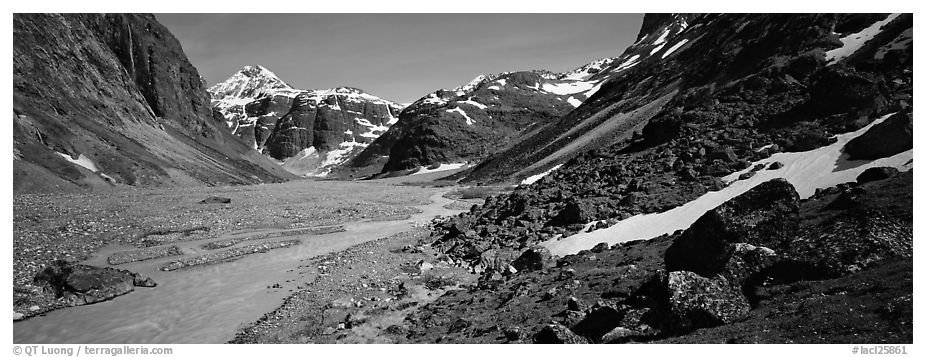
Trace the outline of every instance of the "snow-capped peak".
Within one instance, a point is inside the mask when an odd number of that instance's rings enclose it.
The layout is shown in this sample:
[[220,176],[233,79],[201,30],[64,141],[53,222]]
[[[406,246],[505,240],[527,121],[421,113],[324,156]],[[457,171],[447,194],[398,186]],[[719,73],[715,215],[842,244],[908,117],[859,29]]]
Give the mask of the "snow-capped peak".
[[576,69],[561,74],[559,79],[566,80],[586,80],[596,73],[600,72],[605,67],[614,62],[616,58],[601,58]]
[[259,96],[267,90],[294,89],[280,79],[271,71],[266,68],[259,65],[253,66],[245,66],[226,80],[209,88],[208,91],[217,100],[232,98],[255,98]]
[[477,87],[483,82],[487,79],[487,75],[481,74],[476,77],[468,83],[464,85],[457,87],[452,90],[454,92],[460,92],[465,93],[473,90]]

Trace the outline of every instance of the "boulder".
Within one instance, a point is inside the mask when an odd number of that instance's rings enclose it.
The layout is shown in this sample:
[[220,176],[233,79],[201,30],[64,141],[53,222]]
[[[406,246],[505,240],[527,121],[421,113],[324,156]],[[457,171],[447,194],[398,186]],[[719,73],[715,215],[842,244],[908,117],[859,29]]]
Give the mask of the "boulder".
[[524,251],[518,258],[511,263],[512,266],[519,271],[524,271],[543,270],[555,266],[556,262],[549,250],[542,246],[534,246]]
[[577,200],[567,203],[565,206],[553,220],[558,225],[563,226],[571,224],[586,223],[593,221],[598,217],[598,209],[596,204],[590,200]]
[[533,338],[533,342],[537,344],[586,344],[588,343],[587,339],[576,334],[564,326],[554,323],[546,326],[539,331]]
[[610,344],[623,343],[631,341],[633,337],[638,335],[638,333],[634,331],[624,327],[616,327],[604,335],[603,335],[601,339],[601,343]]
[[576,333],[594,340],[600,340],[602,336],[617,327],[621,320],[624,308],[604,301],[599,301],[592,307],[582,320],[577,323],[572,329]]
[[133,291],[135,286],[153,287],[157,284],[152,280],[126,270],[96,267],[56,260],[36,275],[33,280],[36,285],[45,287],[45,289],[63,301],[66,306],[74,306],[88,304],[107,300]]
[[808,105],[822,115],[827,115],[843,113],[855,113],[859,115],[868,115],[879,112],[887,106],[887,100],[883,95],[880,88],[882,79],[873,75],[857,71],[850,67],[837,65],[827,67],[818,73],[816,80],[810,89],[810,99]]
[[874,167],[867,169],[857,176],[856,180],[859,184],[886,179],[897,175],[900,171],[895,168],[891,167]]
[[750,279],[756,276],[779,261],[779,257],[774,250],[764,247],[756,246],[746,243],[735,243],[733,251],[725,266],[721,270],[719,274],[736,286],[738,286],[749,283]]
[[807,277],[818,278],[841,276],[868,268],[876,263],[890,259],[913,257],[913,228],[910,222],[901,221],[876,211],[853,209],[842,213],[821,224],[805,230],[794,240],[782,255],[790,261],[799,263],[791,266],[804,267],[813,271],[791,271],[799,278]]
[[201,204],[228,204],[232,201],[231,200],[230,198],[223,197],[213,196],[205,199],[199,202]]
[[730,283],[727,279],[721,276],[709,279],[689,271],[674,271],[669,273],[668,284],[669,302],[671,311],[678,324],[677,329],[686,330],[715,326],[739,321],[747,317],[750,307],[747,300],[739,288]]
[[845,145],[844,152],[849,155],[849,160],[875,160],[880,158],[889,157],[913,148],[913,139],[912,116],[910,113],[898,113],[893,115],[884,121],[872,127],[866,132],[858,137],[850,141]]
[[490,271],[505,272],[509,271],[509,267],[518,256],[518,252],[510,249],[490,249],[481,253],[476,265],[475,268],[480,271]]
[[724,147],[722,148],[717,148],[710,152],[707,156],[708,160],[719,160],[731,163],[737,161],[738,158],[732,148],[728,147]]
[[775,179],[759,185],[703,215],[674,241],[665,254],[666,267],[669,271],[682,270],[691,271],[703,276],[713,276],[721,272],[736,250],[736,243],[746,243],[776,250],[787,245],[797,235],[799,224],[799,196],[792,185],[781,179]]

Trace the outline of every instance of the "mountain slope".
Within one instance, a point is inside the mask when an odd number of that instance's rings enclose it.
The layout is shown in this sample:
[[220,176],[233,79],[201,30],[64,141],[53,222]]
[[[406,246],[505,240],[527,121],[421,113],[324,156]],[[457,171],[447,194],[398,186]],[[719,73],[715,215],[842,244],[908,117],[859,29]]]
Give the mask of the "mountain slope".
[[208,95],[196,70],[185,57],[179,43],[152,15],[92,14],[16,14],[14,18],[14,95],[14,192],[56,192],[106,188],[118,184],[142,186],[188,184],[241,184],[276,181],[292,177],[233,138],[213,118]]
[[665,45],[666,37],[684,30],[686,17],[682,16],[675,21],[661,24],[662,36],[639,40],[635,48],[618,57],[600,59],[565,73],[553,73],[545,71],[508,72],[495,75],[480,75],[467,84],[454,89],[436,91],[410,105],[402,114],[396,126],[346,166],[358,172],[368,173],[381,166],[383,173],[415,169],[451,163],[477,163],[496,153],[522,151],[511,149],[525,138],[534,137],[564,116],[568,114],[597,92],[602,85],[612,77],[640,63],[642,52]]
[[324,90],[299,90],[291,87],[266,68],[259,66],[247,66],[226,80],[210,88],[213,108],[223,116],[231,133],[237,136],[254,149],[282,162],[282,167],[295,174],[302,176],[324,176],[344,162],[352,158],[396,122],[402,106],[366,93],[359,89],[346,87]]
[[[912,124],[912,14],[711,14],[695,16],[647,15],[640,40],[663,38],[665,25],[685,19],[684,31],[669,31],[664,43],[645,50],[640,63],[605,82],[595,95],[565,117],[474,169],[467,180],[499,181],[545,171],[547,175],[437,225],[431,245],[451,260],[482,274],[477,287],[441,297],[409,318],[408,338],[414,341],[531,341],[539,343],[662,341],[679,337],[682,341],[798,341],[831,342],[857,340],[909,342],[912,337]],[[453,317],[464,311],[491,311],[493,330],[478,315],[464,323]],[[873,278],[880,287],[843,292],[856,280],[871,286]],[[873,318],[866,325],[853,324],[859,311]],[[812,312],[799,306],[815,295]]]
[[[890,50],[883,57],[875,55],[901,37],[911,25],[909,14],[896,16],[867,44],[840,62],[828,60],[825,52],[842,46],[837,30],[855,34],[884,17],[870,17],[852,27],[856,15],[703,15],[669,43],[695,42],[698,48],[679,46],[675,55],[648,60],[610,80],[589,101],[550,127],[564,130],[544,130],[476,168],[467,180],[520,171],[525,167],[552,165],[558,138],[580,138],[568,132],[599,121],[626,124],[626,140],[614,140],[614,130],[593,150],[574,154],[557,169],[535,183],[521,187],[513,193],[490,201],[480,210],[463,215],[451,234],[442,237],[440,244],[462,256],[472,254],[466,248],[493,243],[522,248],[559,235],[570,236],[595,220],[608,220],[599,226],[607,226],[636,215],[664,211],[681,205],[707,193],[722,190],[736,180],[756,176],[749,165],[779,152],[802,152],[834,144],[833,134],[853,132],[889,115],[892,121],[903,121],[912,104],[911,46]],[[855,169],[879,157],[867,157],[850,165],[841,163],[837,155],[837,170]],[[889,140],[910,145],[908,131],[892,132]],[[477,234],[463,237],[468,226]],[[563,140],[563,148],[576,142]],[[588,132],[598,135],[600,128]]]
[[[398,123],[347,166],[353,167],[376,166],[382,165],[382,172],[408,170],[438,164],[460,163],[471,162],[497,150],[500,144],[566,113],[590,93],[597,89],[594,82],[560,80],[550,72],[510,72],[491,76],[479,76],[469,83],[452,90],[439,90],[411,104],[401,113]],[[388,155],[388,159],[383,164],[381,159]]]

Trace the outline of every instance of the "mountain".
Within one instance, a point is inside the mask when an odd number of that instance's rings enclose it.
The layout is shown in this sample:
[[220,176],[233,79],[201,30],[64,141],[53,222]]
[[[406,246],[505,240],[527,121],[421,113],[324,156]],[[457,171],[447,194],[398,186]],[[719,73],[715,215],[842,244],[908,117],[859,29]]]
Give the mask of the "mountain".
[[14,192],[71,192],[110,188],[115,185],[152,186],[198,184],[244,184],[279,181],[293,177],[261,156],[252,152],[223,128],[224,123],[215,119],[201,77],[185,56],[179,43],[153,15],[133,14],[15,14],[13,26],[13,90]]
[[[596,92],[579,106],[461,175],[465,182],[523,182],[512,193],[489,197],[484,204],[436,225],[432,246],[450,260],[481,274],[479,285],[461,293],[445,295],[407,319],[411,341],[513,341],[527,338],[540,343],[658,341],[841,341],[861,335],[898,341],[912,339],[909,330],[912,263],[912,82],[912,14],[647,14],[637,41],[617,61],[603,61],[595,76],[609,75]],[[817,301],[797,319],[789,312],[808,296],[847,288],[853,298]],[[867,311],[875,319],[864,327],[832,322],[856,320],[855,308]],[[898,315],[881,315],[865,308],[867,301],[875,301]],[[491,318],[476,314],[465,324],[447,316],[462,316],[465,311],[491,313]],[[850,289],[855,281],[876,281],[880,289]],[[510,333],[499,326],[516,326],[520,332]]]
[[684,30],[690,15],[680,15],[672,21],[644,24],[661,34],[650,38],[640,38],[633,48],[618,57],[600,59],[565,73],[542,71],[507,72],[494,75],[481,75],[466,84],[451,90],[438,90],[411,104],[400,116],[399,123],[344,167],[357,176],[371,173],[382,167],[381,172],[409,172],[423,168],[435,168],[445,164],[475,165],[494,154],[521,150],[511,150],[514,146],[521,145],[522,139],[532,137],[574,110],[591,97],[612,77],[638,64],[646,51],[659,51],[665,46],[667,38]]
[[[597,95],[590,98],[579,107],[554,121],[547,123],[535,133],[481,163],[466,177],[465,181],[503,181],[537,174],[566,161],[583,151],[628,140],[641,130],[647,119],[658,111],[660,100],[653,101],[647,106],[632,102],[630,97],[626,96],[627,101],[618,103],[614,100],[602,100],[602,95],[596,91]],[[685,42],[671,41],[689,29],[689,22],[698,14],[667,14],[663,16],[647,16],[637,37],[637,41],[616,58],[600,60],[565,74],[563,78],[590,78],[599,81],[602,88],[608,88],[607,93],[614,93],[613,83],[627,77],[633,68],[660,61],[673,55]],[[671,92],[671,87],[653,88],[641,83],[623,82],[640,86],[638,91],[648,93]],[[632,109],[621,112],[621,106]]]
[[400,115],[396,125],[345,166],[359,176],[369,173],[409,172],[423,168],[435,168],[441,165],[454,165],[474,164],[537,130],[552,121],[568,113],[597,91],[605,77],[598,72],[601,66],[616,59],[602,59],[572,71],[560,74],[539,70],[501,73],[492,75],[479,75],[468,83],[450,90],[442,89],[431,93],[408,106]]
[[346,87],[322,90],[299,90],[291,87],[266,68],[259,66],[247,66],[224,81],[209,88],[213,107],[224,119],[229,130],[253,149],[266,154],[279,161],[286,170],[299,176],[325,176],[344,162],[354,157],[393,125],[402,109],[401,105],[371,95],[359,89]]

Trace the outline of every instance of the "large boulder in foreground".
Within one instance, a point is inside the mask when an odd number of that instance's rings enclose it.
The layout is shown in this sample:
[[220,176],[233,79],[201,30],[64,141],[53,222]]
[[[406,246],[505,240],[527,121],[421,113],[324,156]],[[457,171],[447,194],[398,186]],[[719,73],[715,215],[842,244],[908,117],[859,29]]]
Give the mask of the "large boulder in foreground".
[[753,246],[769,248],[776,251],[785,246],[798,234],[800,198],[793,186],[783,179],[775,179],[761,184],[724,204],[704,214],[667,249],[665,255],[666,268],[670,271],[684,270],[694,272],[702,276],[710,277],[722,272],[730,259],[736,251],[736,243],[747,243]]
[[875,160],[880,158],[889,157],[913,148],[913,139],[912,114],[908,113],[898,113],[893,115],[884,121],[872,127],[865,133],[847,143],[844,148],[844,152],[849,155],[849,160]]
[[75,306],[95,303],[107,300],[133,291],[135,286],[152,287],[156,285],[151,279],[126,270],[97,267],[57,260],[36,275],[34,279],[35,285],[44,286],[46,291],[52,294],[67,306]]
[[669,303],[673,314],[678,324],[677,328],[684,330],[710,327],[735,322],[746,318],[750,309],[750,305],[738,286],[730,283],[723,277],[709,279],[688,271],[674,271],[669,273],[668,282]]

